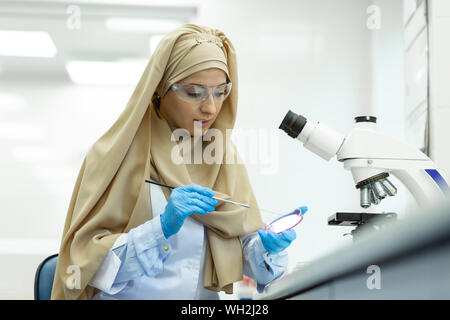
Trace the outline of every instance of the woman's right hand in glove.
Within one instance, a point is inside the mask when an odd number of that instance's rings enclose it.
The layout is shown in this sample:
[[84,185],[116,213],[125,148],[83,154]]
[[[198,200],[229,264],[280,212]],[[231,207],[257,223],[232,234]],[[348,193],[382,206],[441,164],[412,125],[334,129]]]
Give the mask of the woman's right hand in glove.
[[204,187],[194,184],[186,185],[173,189],[164,211],[160,216],[161,222],[162,230],[166,239],[179,231],[187,217],[194,213],[205,215],[208,212],[213,212],[217,204],[217,200],[211,197],[215,195],[214,191],[209,188]]

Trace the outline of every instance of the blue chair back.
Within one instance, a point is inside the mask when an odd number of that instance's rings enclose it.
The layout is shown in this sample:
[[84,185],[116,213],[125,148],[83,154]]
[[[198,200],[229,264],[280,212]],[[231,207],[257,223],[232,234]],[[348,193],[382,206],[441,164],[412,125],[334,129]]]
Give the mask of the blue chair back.
[[48,257],[42,261],[38,267],[35,275],[34,292],[34,300],[50,300],[56,267],[58,258],[58,254],[55,254]]

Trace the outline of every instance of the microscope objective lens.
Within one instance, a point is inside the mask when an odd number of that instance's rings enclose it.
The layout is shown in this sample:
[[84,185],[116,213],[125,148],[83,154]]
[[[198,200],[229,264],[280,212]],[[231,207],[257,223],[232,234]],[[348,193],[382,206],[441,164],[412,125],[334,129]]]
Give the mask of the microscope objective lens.
[[374,190],[373,184],[371,184],[372,187],[370,189],[370,195],[371,201],[373,204],[378,205],[381,201],[376,194]]
[[368,186],[362,186],[360,192],[360,205],[362,208],[366,208],[370,207],[371,203],[370,201],[369,188]]
[[382,184],[378,181],[377,181],[373,183],[374,191],[378,198],[383,199],[387,196],[387,195],[384,189]]
[[382,179],[380,182],[384,188],[386,192],[389,196],[395,196],[397,192],[397,188],[387,179]]

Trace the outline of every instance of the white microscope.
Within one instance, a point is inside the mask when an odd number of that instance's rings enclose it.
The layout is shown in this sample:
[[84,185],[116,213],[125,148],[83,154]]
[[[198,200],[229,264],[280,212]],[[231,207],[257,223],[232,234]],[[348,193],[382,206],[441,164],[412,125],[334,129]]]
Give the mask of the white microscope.
[[[420,207],[426,208],[433,204],[450,196],[450,188],[447,182],[448,180],[431,159],[416,148],[377,131],[376,126],[376,118],[371,116],[356,117],[353,130],[346,136],[332,129],[321,123],[309,123],[306,118],[291,111],[287,112],[279,128],[285,131],[290,137],[300,140],[306,148],[328,161],[336,154],[337,160],[343,162],[344,168],[351,171],[355,184],[356,189],[360,189],[360,204],[362,208],[368,208],[373,204],[377,205],[388,196],[393,196],[397,193],[397,189],[388,179],[390,173],[405,185],[417,202]],[[330,225],[361,225],[368,221],[370,217],[380,216],[363,213],[342,213],[328,220]]]

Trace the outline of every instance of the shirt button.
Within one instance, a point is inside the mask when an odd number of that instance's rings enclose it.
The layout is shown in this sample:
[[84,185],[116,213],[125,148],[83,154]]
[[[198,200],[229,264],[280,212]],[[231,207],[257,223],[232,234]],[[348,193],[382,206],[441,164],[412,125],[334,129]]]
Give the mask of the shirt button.
[[168,245],[167,247],[166,245],[164,248],[165,251],[168,251],[169,249]]

